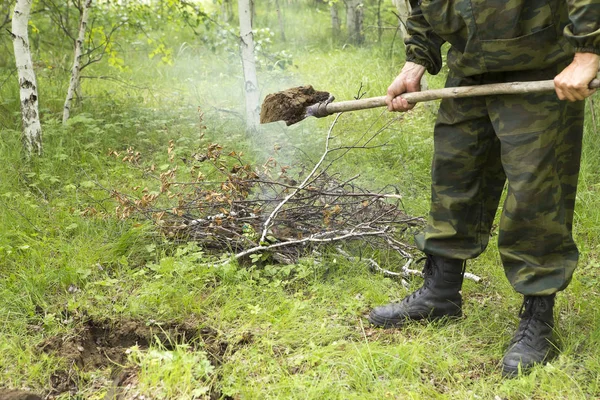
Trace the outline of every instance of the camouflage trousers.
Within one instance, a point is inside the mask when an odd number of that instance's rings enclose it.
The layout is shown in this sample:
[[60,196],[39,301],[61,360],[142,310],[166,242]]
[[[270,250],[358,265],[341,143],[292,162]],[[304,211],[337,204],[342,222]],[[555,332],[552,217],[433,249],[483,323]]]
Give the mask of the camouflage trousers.
[[[565,288],[570,281],[578,260],[578,250],[572,236],[572,225],[580,161],[584,113],[584,102],[571,103],[558,100],[554,93],[518,95],[501,95],[473,98],[442,100],[434,132],[434,155],[432,169],[432,184],[431,207],[427,226],[416,238],[417,246],[425,253],[459,259],[471,259],[482,253],[488,243],[492,226],[505,185],[507,190],[499,224],[498,247],[506,275],[516,291],[526,295],[552,294]],[[562,68],[550,70],[519,72],[490,73],[466,78],[452,75],[448,78],[447,87],[501,82],[552,79]]]

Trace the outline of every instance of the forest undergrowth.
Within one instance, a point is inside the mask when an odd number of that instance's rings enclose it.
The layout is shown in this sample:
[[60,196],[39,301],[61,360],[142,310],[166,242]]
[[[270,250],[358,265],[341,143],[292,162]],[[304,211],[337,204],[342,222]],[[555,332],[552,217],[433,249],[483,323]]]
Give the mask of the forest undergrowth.
[[[457,321],[413,325],[400,329],[374,329],[364,317],[373,306],[400,299],[422,284],[418,276],[403,282],[371,271],[365,259],[371,258],[388,270],[398,270],[400,260],[394,254],[354,242],[345,248],[358,257],[350,261],[333,248],[303,255],[292,264],[279,264],[265,256],[223,263],[228,257],[160,229],[148,215],[131,210],[126,214],[117,193],[131,193],[143,198],[156,192],[156,176],[170,172],[177,161],[186,174],[207,172],[184,167],[215,144],[225,153],[244,153],[253,169],[262,170],[275,162],[300,177],[321,156],[333,118],[309,119],[288,128],[282,123],[265,125],[254,137],[245,133],[241,66],[226,41],[210,40],[166,23],[168,59],[151,58],[138,37],[120,43],[124,68],[117,68],[106,60],[89,67],[82,84],[82,97],[66,126],[59,119],[67,83],[64,58],[47,50],[36,53],[45,151],[42,157],[27,161],[21,156],[18,86],[9,62],[3,58],[0,73],[0,156],[4,166],[0,173],[0,398],[16,390],[33,392],[49,399],[366,399],[425,399],[434,398],[511,399],[600,398],[600,189],[599,127],[591,112],[600,115],[597,96],[588,101],[584,149],[575,225],[576,238],[581,251],[580,266],[569,288],[557,297],[557,331],[562,351],[557,358],[528,375],[510,380],[501,379],[499,363],[516,324],[521,300],[505,279],[495,244],[495,233],[484,255],[468,263],[468,270],[482,278],[482,282],[466,281],[463,290],[465,316]],[[342,99],[382,95],[403,63],[402,47],[393,28],[385,31],[380,43],[368,30],[369,46],[345,45],[327,36],[328,13],[311,2],[287,13],[287,42],[263,39],[270,56],[263,57],[258,77],[262,95],[306,83]],[[425,217],[428,209],[432,137],[437,104],[421,104],[407,114],[390,114],[380,109],[341,115],[333,131],[338,144],[352,143],[365,134],[374,135],[370,148],[356,148],[331,166],[331,173],[374,192],[391,185],[397,189],[402,209],[408,216]],[[276,26],[274,10],[258,9],[258,26]],[[443,87],[444,72],[428,79],[430,87]]]

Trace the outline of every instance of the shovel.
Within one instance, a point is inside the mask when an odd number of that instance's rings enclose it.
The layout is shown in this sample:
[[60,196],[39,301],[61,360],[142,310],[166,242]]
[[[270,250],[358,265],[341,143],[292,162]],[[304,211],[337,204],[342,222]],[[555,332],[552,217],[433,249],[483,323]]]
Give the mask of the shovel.
[[[334,97],[327,92],[315,90],[312,86],[302,86],[267,95],[261,109],[260,120],[261,124],[279,121],[283,121],[289,126],[311,116],[318,118],[324,117],[341,112],[362,110],[386,106],[385,96],[338,102],[333,102]],[[556,90],[552,79],[543,81],[515,82],[456,87],[407,93],[400,95],[410,103],[415,103],[447,98],[458,98],[491,95],[549,92]],[[589,84],[590,89],[600,88],[600,80],[596,79]]]

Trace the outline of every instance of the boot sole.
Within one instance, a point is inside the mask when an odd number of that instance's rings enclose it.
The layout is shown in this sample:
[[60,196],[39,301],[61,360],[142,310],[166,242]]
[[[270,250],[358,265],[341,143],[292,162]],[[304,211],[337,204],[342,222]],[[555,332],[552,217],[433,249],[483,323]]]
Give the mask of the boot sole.
[[[519,364],[521,368],[520,369],[522,375],[526,375],[536,366],[544,366],[550,361],[557,356],[557,352],[552,351],[540,362],[534,363],[529,365],[525,365]],[[502,365],[502,369],[501,373],[503,378],[516,378],[519,374],[519,366],[506,365],[503,361]]]
[[457,314],[451,314],[436,316],[424,316],[406,317],[395,319],[391,319],[380,317],[376,315],[369,315],[367,318],[370,323],[378,327],[385,328],[396,328],[401,327],[410,322],[422,321],[424,320],[430,322],[436,321],[444,319],[453,320],[462,318],[462,312]]
[[[519,376],[519,367],[511,366],[507,365],[503,363],[502,368],[501,374],[503,378],[511,379],[515,378]],[[525,376],[530,373],[532,369],[536,366],[542,366],[546,364],[547,360],[527,366],[521,365],[520,372],[521,370],[521,375]]]
[[[507,378],[511,379],[517,377],[519,373],[519,369],[518,367],[508,366],[504,364],[503,363],[501,374],[503,378]],[[525,368],[521,367],[521,372],[524,374],[528,372],[531,368],[532,367]]]

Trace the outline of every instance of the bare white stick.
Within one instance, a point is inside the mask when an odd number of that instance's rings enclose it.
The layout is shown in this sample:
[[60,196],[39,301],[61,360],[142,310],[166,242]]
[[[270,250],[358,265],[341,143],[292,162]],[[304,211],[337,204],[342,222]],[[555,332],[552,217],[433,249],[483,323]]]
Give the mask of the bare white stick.
[[[346,240],[352,238],[356,238],[370,236],[376,236],[381,235],[387,232],[389,228],[385,226],[383,229],[374,231],[357,231],[355,230],[338,232],[334,231],[326,233],[329,235],[337,235],[339,236],[327,237],[319,237],[315,235],[312,235],[306,238],[294,240],[289,240],[268,245],[262,245],[251,248],[236,254],[235,253],[234,259],[239,259],[248,255],[263,251],[267,251],[282,247],[293,245],[299,245],[309,243],[331,243]],[[228,264],[231,260],[227,260],[222,263],[223,265]]]
[[75,43],[74,58],[69,86],[63,110],[63,124],[66,123],[70,115],[70,109],[73,98],[79,84],[80,83],[81,61],[83,50],[83,43],[84,43],[92,0],[86,0],[82,5],[83,9],[81,14],[79,30],[78,36]]
[[[381,267],[372,259],[362,259],[368,263],[372,270],[383,273],[385,276],[396,277],[407,277],[410,275],[414,275],[423,277],[423,272],[409,268],[413,261],[413,259],[410,254],[400,249],[394,241],[387,240],[389,245],[409,260],[401,267],[401,272],[396,272],[390,271]],[[482,281],[482,278],[477,275],[467,272],[464,273],[464,278],[472,280],[478,283]],[[338,247],[337,250],[348,259],[355,258]]]
[[464,273],[464,278],[472,280],[478,283],[482,281],[482,278],[474,274],[467,272]]
[[331,136],[333,129],[337,122],[341,114],[338,114],[331,125],[327,134],[325,145],[325,150],[322,155],[320,159],[316,164],[311,172],[307,176],[301,184],[296,188],[278,204],[268,217],[263,226],[263,230],[259,242],[264,242],[268,233],[268,229],[269,229],[271,225],[273,220],[284,205],[301,190],[306,186],[318,169],[324,161],[329,152],[329,148]]
[[[467,272],[464,273],[464,278],[467,279],[473,280],[474,282],[478,283],[482,281],[482,278],[477,275]],[[421,271],[410,269],[403,267],[402,272],[407,274],[404,276],[409,275],[417,275],[423,277],[423,273]]]
[[[405,268],[403,266],[402,271],[402,275],[405,276],[411,275],[415,275],[423,277],[423,273],[421,271]],[[467,272],[464,273],[464,278],[472,280],[477,283],[481,282],[482,278],[477,275]],[[392,271],[387,271],[388,273],[382,271],[385,275]]]
[[402,267],[403,271],[399,273],[387,270],[379,266],[379,264],[374,260],[370,258],[365,258],[359,259],[358,257],[352,256],[348,253],[339,247],[337,247],[337,252],[348,260],[354,262],[358,262],[362,261],[366,262],[369,267],[372,271],[379,272],[386,276],[397,278],[400,278],[403,286],[407,286],[409,284],[403,278],[407,275],[404,271],[405,267],[411,263],[412,259],[409,259],[406,264]]
[[32,0],[18,0],[15,5],[12,22],[12,35],[16,65],[18,73],[23,129],[23,143],[27,158],[34,154],[41,155],[42,151],[42,131],[39,117],[37,83],[32,61],[31,52],[28,37],[28,24],[30,12],[32,4]]

